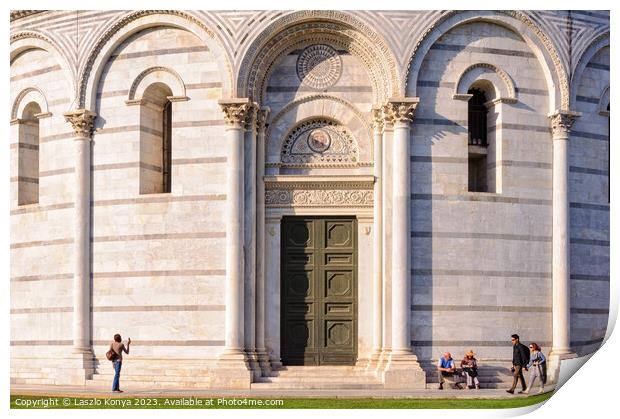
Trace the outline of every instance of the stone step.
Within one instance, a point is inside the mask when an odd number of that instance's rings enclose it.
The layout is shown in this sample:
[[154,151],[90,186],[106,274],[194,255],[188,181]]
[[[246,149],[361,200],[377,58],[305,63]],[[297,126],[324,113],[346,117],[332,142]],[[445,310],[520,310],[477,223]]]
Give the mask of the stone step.
[[[212,381],[212,377],[208,376],[194,375],[177,376],[161,375],[132,375],[125,372],[121,372],[121,381],[127,381],[158,382],[166,381],[169,382],[195,382],[208,383]],[[114,374],[93,374],[91,382],[110,382],[113,380]]]
[[339,389],[343,390],[348,389],[369,390],[374,389],[383,389],[383,384],[379,383],[367,383],[345,382],[321,382],[317,381],[315,382],[272,382],[268,383],[264,382],[256,382],[251,384],[251,389],[261,390],[278,389],[305,389],[309,390],[334,389]]

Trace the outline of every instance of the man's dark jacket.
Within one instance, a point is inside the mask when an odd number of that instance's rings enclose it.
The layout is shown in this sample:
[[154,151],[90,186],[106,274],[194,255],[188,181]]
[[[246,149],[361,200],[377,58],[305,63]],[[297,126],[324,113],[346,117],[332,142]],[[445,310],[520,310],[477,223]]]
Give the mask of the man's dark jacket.
[[513,345],[513,359],[512,361],[513,365],[518,365],[524,367],[528,364],[530,359],[528,347],[519,342],[515,345]]

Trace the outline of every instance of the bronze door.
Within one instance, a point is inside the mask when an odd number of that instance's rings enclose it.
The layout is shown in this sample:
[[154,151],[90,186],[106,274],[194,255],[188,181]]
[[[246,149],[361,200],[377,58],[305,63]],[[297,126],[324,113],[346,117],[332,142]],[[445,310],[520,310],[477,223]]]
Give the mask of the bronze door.
[[281,275],[281,354],[284,365],[353,365],[357,357],[357,224],[355,218],[325,217],[285,217],[282,222]]

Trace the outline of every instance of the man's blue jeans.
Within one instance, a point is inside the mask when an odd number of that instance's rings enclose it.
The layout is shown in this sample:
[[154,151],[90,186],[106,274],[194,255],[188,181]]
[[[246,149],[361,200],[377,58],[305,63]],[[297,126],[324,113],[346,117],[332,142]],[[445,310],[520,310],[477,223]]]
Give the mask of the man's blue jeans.
[[112,390],[113,391],[115,391],[120,390],[119,385],[120,375],[122,363],[118,360],[113,362],[113,366],[115,373],[113,381]]

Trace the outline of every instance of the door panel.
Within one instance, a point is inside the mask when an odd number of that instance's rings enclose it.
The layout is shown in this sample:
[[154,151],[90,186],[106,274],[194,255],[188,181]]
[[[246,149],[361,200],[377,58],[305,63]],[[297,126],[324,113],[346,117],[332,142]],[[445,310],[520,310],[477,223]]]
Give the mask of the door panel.
[[288,365],[346,365],[355,363],[357,355],[357,230],[356,220],[351,218],[322,217],[285,217],[282,223],[282,299],[281,303],[282,325],[282,361]]

